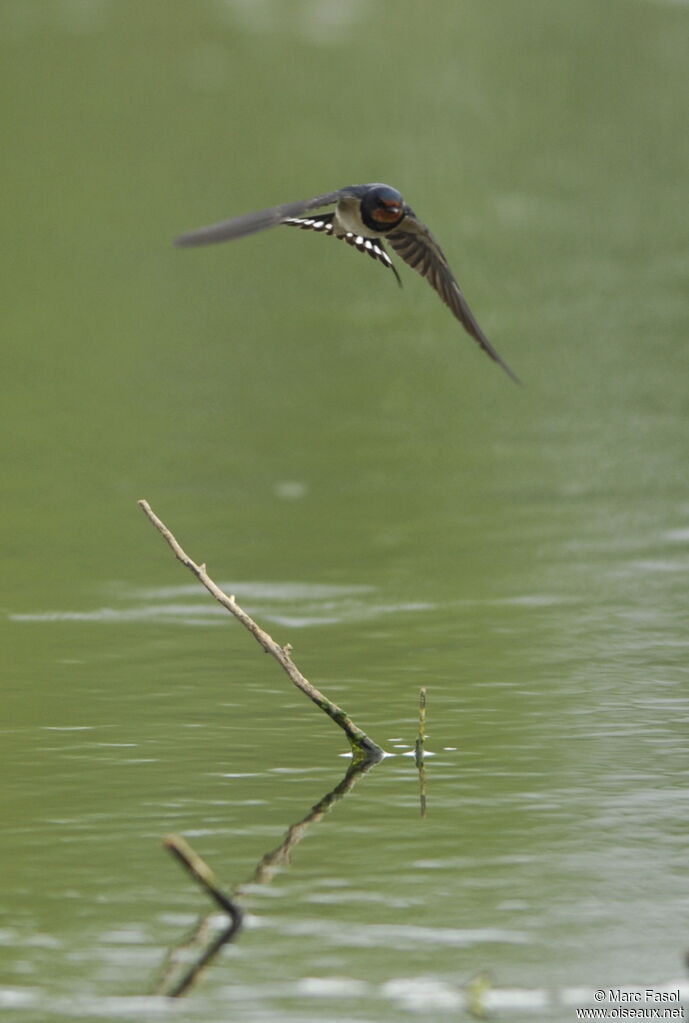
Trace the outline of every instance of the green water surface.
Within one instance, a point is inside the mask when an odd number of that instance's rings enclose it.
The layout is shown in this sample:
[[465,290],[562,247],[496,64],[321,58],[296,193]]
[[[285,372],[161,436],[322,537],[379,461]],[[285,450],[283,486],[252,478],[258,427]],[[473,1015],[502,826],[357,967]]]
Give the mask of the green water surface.
[[[299,667],[391,754],[307,832],[272,881],[246,890],[247,928],[177,1009],[182,1021],[319,1021],[465,1018],[464,987],[476,974],[491,976],[487,1004],[504,1018],[570,1020],[594,989],[681,985],[687,933],[689,453],[689,201],[689,4],[657,0],[437,0],[339,0],[1,0],[0,77],[2,84],[2,610],[0,1015],[22,1023],[82,1019],[158,1019],[168,1008],[150,993],[166,953],[210,905],[160,846],[165,833],[182,833],[231,889],[342,779],[346,740],[176,562],[135,504],[146,497],[188,550],[281,642],[292,642]],[[438,236],[486,333],[526,385],[520,389],[480,352],[421,278],[402,265],[403,291],[385,269],[333,240],[284,229],[201,251],[174,250],[172,236],[202,223],[362,181],[390,181]],[[411,758],[420,685],[428,686],[427,818],[419,816],[419,778]]]

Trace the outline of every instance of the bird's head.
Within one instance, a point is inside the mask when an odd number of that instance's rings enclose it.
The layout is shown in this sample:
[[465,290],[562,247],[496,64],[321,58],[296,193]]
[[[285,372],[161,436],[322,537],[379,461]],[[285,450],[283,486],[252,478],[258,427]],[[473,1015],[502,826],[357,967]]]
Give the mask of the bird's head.
[[361,203],[361,218],[367,226],[379,231],[386,231],[399,224],[406,214],[406,209],[404,201],[400,193],[390,186],[382,184],[371,186],[363,197]]

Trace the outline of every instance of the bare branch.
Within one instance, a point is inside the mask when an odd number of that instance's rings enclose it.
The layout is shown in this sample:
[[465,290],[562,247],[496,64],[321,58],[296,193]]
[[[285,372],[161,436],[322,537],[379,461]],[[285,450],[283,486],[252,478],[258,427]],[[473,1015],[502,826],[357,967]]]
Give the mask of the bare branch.
[[139,500],[138,504],[148,518],[164,538],[179,561],[193,573],[212,596],[252,634],[263,650],[275,658],[293,683],[344,730],[350,743],[355,759],[380,759],[384,754],[383,750],[355,725],[344,711],[323,694],[304,677],[292,660],[290,643],[282,646],[274,641],[237,603],[234,596],[227,596],[207,574],[205,563],[197,564],[184,551],[172,533],[153,511],[146,500]]

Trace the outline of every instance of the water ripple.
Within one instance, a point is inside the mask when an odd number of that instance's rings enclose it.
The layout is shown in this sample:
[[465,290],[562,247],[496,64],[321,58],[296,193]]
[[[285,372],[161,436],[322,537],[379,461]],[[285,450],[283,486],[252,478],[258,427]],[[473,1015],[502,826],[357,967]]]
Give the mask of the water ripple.
[[[297,628],[365,620],[401,613],[428,610],[434,607],[432,603],[415,601],[388,603],[374,599],[375,589],[366,585],[339,586],[318,584],[258,582],[250,582],[221,584],[227,593],[233,593],[247,611],[275,624]],[[121,593],[122,606],[104,606],[82,610],[52,610],[10,614],[10,620],[17,622],[87,622],[117,624],[148,621],[195,626],[222,625],[227,621],[227,612],[197,586],[191,584],[182,586],[139,589]]]

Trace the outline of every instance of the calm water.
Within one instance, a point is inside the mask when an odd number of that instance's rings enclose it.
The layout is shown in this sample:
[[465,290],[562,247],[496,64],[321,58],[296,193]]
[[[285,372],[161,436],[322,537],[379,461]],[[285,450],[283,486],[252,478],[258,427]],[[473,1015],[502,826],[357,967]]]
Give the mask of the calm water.
[[[687,882],[689,451],[688,330],[689,4],[629,0],[437,2],[432,22],[418,3],[235,2],[1,0],[0,65],[5,106],[3,287],[3,647],[0,1015],[16,1021],[164,1019],[173,1008],[153,991],[166,957],[211,906],[161,846],[166,833],[183,834],[230,889],[251,879],[261,861],[344,777],[346,741],[179,566],[135,504],[145,496],[186,547],[280,642],[292,642],[298,665],[392,755],[309,825],[273,879],[244,886],[245,930],[173,1012],[181,1021],[319,1021],[467,1018],[467,984],[487,977],[482,1003],[502,1018],[572,1020],[596,988],[666,987],[686,998]],[[464,336],[424,281],[403,266],[401,294],[383,269],[327,239],[284,231],[197,253],[173,250],[171,236],[219,217],[369,179],[395,183],[440,239],[484,328],[527,386],[518,389]],[[427,818],[421,819],[414,747],[420,686],[428,685]]]

